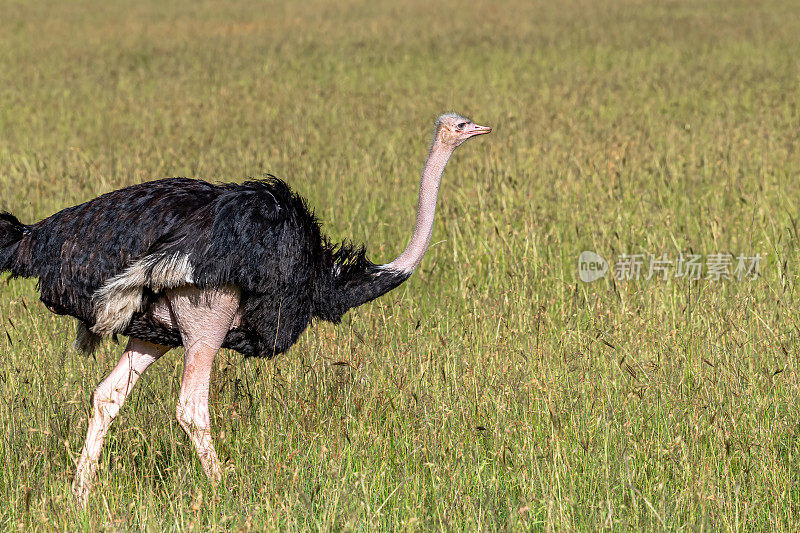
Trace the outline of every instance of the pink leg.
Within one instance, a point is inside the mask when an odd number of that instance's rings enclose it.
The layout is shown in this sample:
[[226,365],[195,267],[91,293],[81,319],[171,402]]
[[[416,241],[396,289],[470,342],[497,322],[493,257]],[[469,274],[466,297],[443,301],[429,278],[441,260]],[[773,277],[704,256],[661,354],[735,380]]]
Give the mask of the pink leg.
[[85,505],[94,479],[103,442],[110,426],[139,377],[152,363],[169,350],[169,347],[157,345],[137,339],[131,338],[119,362],[107,377],[94,391],[92,403],[93,414],[89,422],[86,439],[77,466],[77,470],[72,488],[74,494],[81,505]]
[[217,482],[221,477],[221,466],[211,436],[211,424],[209,410],[209,388],[214,358],[233,322],[239,303],[239,292],[234,288],[224,288],[202,292],[194,288],[180,288],[168,293],[171,308],[180,331],[185,349],[185,367],[177,407],[177,419],[192,441],[207,476]]

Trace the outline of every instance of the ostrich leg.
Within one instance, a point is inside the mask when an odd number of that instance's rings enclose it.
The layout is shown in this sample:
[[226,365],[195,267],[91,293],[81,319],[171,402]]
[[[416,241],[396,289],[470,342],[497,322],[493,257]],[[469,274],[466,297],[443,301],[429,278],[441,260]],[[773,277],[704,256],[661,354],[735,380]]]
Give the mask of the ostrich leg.
[[185,351],[185,367],[177,407],[177,419],[192,441],[207,477],[217,482],[221,477],[221,466],[211,436],[211,426],[209,410],[209,388],[214,358],[232,324],[238,308],[240,296],[237,289],[230,287],[201,291],[192,287],[182,287],[168,293],[171,309],[180,330]]
[[118,364],[93,393],[92,405],[93,413],[89,422],[86,439],[77,466],[77,470],[72,487],[73,493],[81,506],[85,505],[94,479],[103,442],[110,426],[139,377],[149,366],[171,348],[154,344],[139,339],[131,338]]

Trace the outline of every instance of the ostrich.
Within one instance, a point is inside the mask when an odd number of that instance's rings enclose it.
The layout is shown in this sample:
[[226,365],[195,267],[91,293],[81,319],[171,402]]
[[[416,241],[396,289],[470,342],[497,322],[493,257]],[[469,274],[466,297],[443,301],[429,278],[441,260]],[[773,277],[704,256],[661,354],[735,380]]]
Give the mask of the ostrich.
[[383,295],[408,279],[420,262],[431,240],[437,194],[444,168],[455,149],[469,138],[492,131],[457,114],[439,116],[420,186],[416,226],[406,249],[389,264],[376,265],[367,260],[364,249],[345,242],[334,246],[321,234],[320,226],[303,199],[274,177],[237,184],[216,184],[184,178],[164,179],[127,187],[64,210],[34,224],[24,225],[8,212],[0,213],[0,271],[10,271],[13,277],[38,277],[41,301],[53,312],[78,318],[76,346],[89,354],[105,335],[125,334],[130,339],[118,364],[94,391],[86,438],[79,460],[72,488],[80,504],[85,505],[92,486],[103,441],[112,422],[141,374],[172,347],[185,347],[185,364],[177,405],[177,419],[192,442],[206,475],[215,482],[221,478],[221,467],[212,439],[208,405],[212,363],[220,347],[227,347],[247,356],[270,357],[288,350],[314,318],[338,323],[347,311]]

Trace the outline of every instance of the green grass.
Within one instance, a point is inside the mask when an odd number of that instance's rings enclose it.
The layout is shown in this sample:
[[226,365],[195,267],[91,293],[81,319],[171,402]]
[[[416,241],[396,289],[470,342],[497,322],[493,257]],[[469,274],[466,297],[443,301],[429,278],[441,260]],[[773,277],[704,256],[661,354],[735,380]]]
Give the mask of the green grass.
[[[212,414],[217,447],[229,470],[220,486],[210,485],[174,416],[182,359],[179,349],[167,355],[140,381],[106,440],[97,487],[85,512],[75,507],[68,489],[86,429],[90,393],[117,360],[122,348],[108,341],[94,358],[72,351],[73,320],[52,315],[37,300],[34,280],[4,281],[0,300],[0,527],[5,529],[504,530],[799,530],[800,526],[800,316],[798,308],[800,161],[800,7],[795,1],[606,1],[344,2],[28,2],[0,0],[0,207],[30,222],[120,186],[176,175],[226,181],[273,172],[309,199],[331,237],[365,242],[377,262],[401,252],[412,230],[418,178],[437,114],[457,110],[496,130],[460,148],[444,176],[433,246],[409,284],[347,315],[342,325],[317,324],[286,354],[273,361],[247,360],[223,350],[212,383]],[[753,282],[657,281],[580,283],[576,257],[588,248],[612,259],[621,253],[764,253],[763,277]]]

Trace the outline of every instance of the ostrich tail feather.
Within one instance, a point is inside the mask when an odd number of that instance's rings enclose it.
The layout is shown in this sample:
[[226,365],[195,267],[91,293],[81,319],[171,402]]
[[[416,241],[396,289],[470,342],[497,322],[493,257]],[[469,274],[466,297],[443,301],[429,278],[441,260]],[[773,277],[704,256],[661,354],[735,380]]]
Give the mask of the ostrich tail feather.
[[20,243],[27,231],[27,227],[23,224],[13,215],[7,212],[0,212],[0,271],[11,271],[12,274],[19,275],[15,268],[16,252]]

